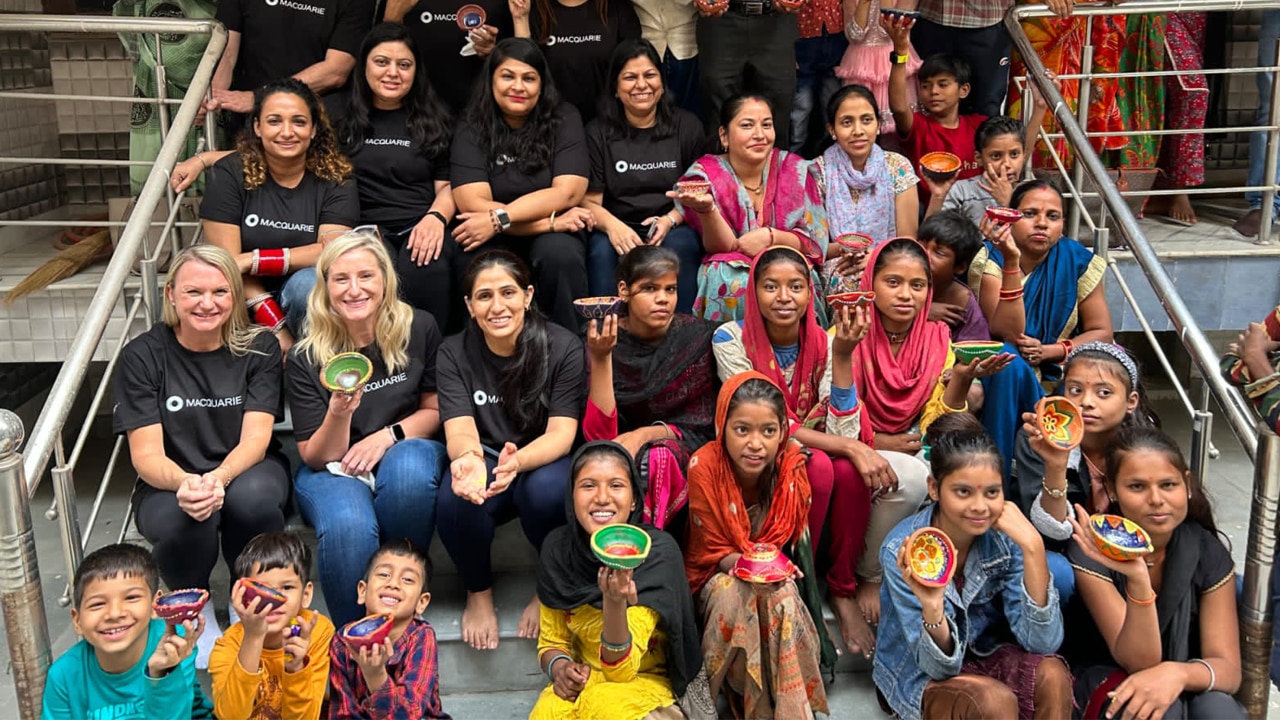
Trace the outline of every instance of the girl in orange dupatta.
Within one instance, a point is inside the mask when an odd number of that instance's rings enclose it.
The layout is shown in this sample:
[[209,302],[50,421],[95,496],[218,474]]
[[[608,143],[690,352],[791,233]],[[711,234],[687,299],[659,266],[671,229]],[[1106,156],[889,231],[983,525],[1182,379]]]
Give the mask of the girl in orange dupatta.
[[704,621],[703,650],[713,696],[726,689],[736,717],[812,718],[814,711],[828,713],[820,667],[824,642],[794,578],[771,584],[754,584],[731,575],[739,559],[758,542],[791,552],[793,562],[811,569],[806,530],[811,495],[801,446],[789,442],[787,406],[782,391],[762,373],[746,372],[728,379],[718,396],[716,414],[717,439],[695,452],[689,467],[691,524],[685,553],[687,574]]

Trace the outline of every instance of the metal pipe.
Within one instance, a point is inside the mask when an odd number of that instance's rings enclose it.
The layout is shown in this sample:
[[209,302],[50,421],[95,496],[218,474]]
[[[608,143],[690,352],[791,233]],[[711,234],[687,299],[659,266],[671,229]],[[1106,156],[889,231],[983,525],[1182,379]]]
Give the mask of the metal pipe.
[[1134,311],[1135,316],[1144,335],[1166,375],[1170,380],[1189,417],[1194,418],[1196,410],[1190,398],[1180,382],[1177,375],[1163,350],[1131,291],[1123,277],[1114,259],[1109,259],[1108,268],[1129,305]]
[[[155,105],[158,101],[152,98],[128,96],[105,96],[45,93],[34,94],[28,91],[23,92],[4,91],[0,93],[0,98],[7,98],[31,100],[58,100],[83,101],[136,104],[137,103]],[[171,105],[179,105],[181,100],[165,100],[164,102]]]
[[[1115,219],[1115,228],[1128,245],[1135,260],[1147,276],[1156,297],[1164,307],[1189,354],[1221,405],[1229,425],[1252,460],[1256,454],[1258,440],[1254,430],[1253,411],[1239,391],[1227,385],[1218,368],[1218,355],[1200,329],[1137,223],[1136,219],[1109,179],[1105,168],[1069,112],[1056,112],[1066,106],[1065,100],[1055,85],[1047,80],[1045,66],[1018,23],[1019,18],[1031,16],[1024,11],[1040,9],[1044,6],[1013,6],[1006,15],[1005,22],[1013,43],[1027,66],[1028,76],[1047,100],[1075,152],[1075,159],[1092,177],[1109,211]],[[1221,10],[1273,6],[1271,1],[1264,3],[1253,0],[1184,0],[1180,8],[1187,11],[1204,9]],[[1133,0],[1122,5],[1094,8],[1108,13],[1169,12],[1168,3],[1151,0]]]
[[154,212],[168,188],[168,176],[186,145],[186,133],[192,126],[227,40],[227,31],[220,22],[174,22],[143,19],[77,18],[13,15],[0,17],[0,30],[61,31],[65,30],[132,32],[140,29],[161,32],[210,32],[211,37],[185,96],[173,120],[174,131],[165,136],[154,165],[165,172],[151,172],[139,196],[133,214],[99,283],[99,287],[82,319],[80,331],[76,336],[55,380],[44,409],[35,424],[23,463],[31,494],[35,493],[48,462],[55,440],[67,420],[73,402],[114,308],[117,294],[128,278]]
[[1272,589],[1277,533],[1277,512],[1280,507],[1280,438],[1260,422],[1257,426],[1258,449],[1254,473],[1254,490],[1244,571],[1243,591],[1240,604],[1240,624],[1242,679],[1237,696],[1252,718],[1266,718],[1270,688],[1270,664],[1273,639]]
[[[1262,192],[1263,217],[1267,219],[1260,224],[1257,244],[1261,245],[1270,244],[1272,230],[1276,177],[1276,165],[1280,158],[1280,133],[1271,129],[1267,134],[1266,156],[1263,183],[1267,186]],[[1273,72],[1271,87],[1270,107],[1268,121],[1273,123],[1275,118],[1280,117],[1280,89],[1275,81],[1278,76]],[[1280,66],[1280,43],[1276,48],[1276,64]]]
[[1192,414],[1191,471],[1200,479],[1206,478],[1210,455],[1209,450],[1211,443],[1213,414],[1200,410],[1195,410]]
[[[1091,93],[1091,84],[1086,81],[1081,81],[1078,91],[1077,109],[1078,121],[1081,127],[1087,128]],[[1079,236],[1080,224],[1080,218],[1084,211],[1083,203],[1076,197],[1068,209],[1067,232],[1069,237],[1075,238]],[[1084,173],[1084,166],[1079,162],[1078,153],[1071,169],[1073,187],[1079,189],[1083,187]],[[1081,51],[1081,68],[1093,68],[1093,47],[1086,37],[1086,42]],[[1092,27],[1092,23],[1086,20],[1086,32]]]
[[24,429],[18,416],[7,410],[0,410],[0,599],[17,703],[17,716],[23,720],[36,720],[40,717],[47,670],[51,661],[51,647],[35,545],[29,501],[19,449],[23,441]]
[[[83,557],[83,545],[76,501],[73,469],[67,465],[60,436],[56,444],[57,463],[52,472],[54,495],[59,517],[59,526],[68,581],[73,577]],[[58,603],[63,604],[70,599],[65,593]]]
[[[1272,9],[1276,6],[1274,0],[1179,0],[1175,3],[1171,3],[1167,0],[1130,0],[1122,4],[1113,4],[1106,2],[1077,3],[1072,8],[1072,17],[1085,17],[1099,15],[1121,15],[1152,14],[1167,15],[1170,11],[1189,12],[1241,11]],[[1056,13],[1043,4],[1015,6],[1009,12],[1015,22],[1024,19],[1038,17],[1054,17]]]
[[201,20],[164,18],[50,15],[28,14],[2,14],[0,18],[0,31],[98,33],[134,33],[155,32],[175,34],[204,34],[215,35],[226,30],[219,22],[207,19]]

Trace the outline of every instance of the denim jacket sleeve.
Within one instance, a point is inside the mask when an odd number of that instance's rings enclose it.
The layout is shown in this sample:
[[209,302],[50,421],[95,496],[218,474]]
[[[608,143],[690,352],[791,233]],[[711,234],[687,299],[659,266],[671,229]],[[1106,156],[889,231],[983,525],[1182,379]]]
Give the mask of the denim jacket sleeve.
[[923,627],[923,612],[921,603],[897,570],[897,550],[900,543],[886,543],[881,549],[881,561],[884,568],[884,585],[888,590],[891,601],[902,624],[901,631],[905,641],[904,648],[914,659],[918,668],[933,680],[946,680],[959,674],[965,654],[965,644],[957,632],[957,624],[948,603],[944,599],[944,618],[952,639],[953,651],[948,655],[941,650]]
[[1047,601],[1044,606],[1038,606],[1028,594],[1025,585],[1025,573],[1021,548],[1006,537],[1001,539],[1009,546],[1009,567],[1002,575],[1004,579],[1002,593],[1006,618],[1015,637],[1021,646],[1029,652],[1040,654],[1050,654],[1057,651],[1062,642],[1064,632],[1057,591],[1051,580],[1048,587]]

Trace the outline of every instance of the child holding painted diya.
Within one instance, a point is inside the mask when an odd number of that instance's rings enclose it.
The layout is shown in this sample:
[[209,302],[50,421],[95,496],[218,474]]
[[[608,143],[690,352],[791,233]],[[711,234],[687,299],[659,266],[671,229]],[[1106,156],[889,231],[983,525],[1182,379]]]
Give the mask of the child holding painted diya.
[[1119,431],[1106,449],[1108,473],[1105,484],[1115,510],[1141,527],[1154,547],[1153,553],[1122,561],[1105,556],[1096,545],[1086,511],[1077,504],[1073,521],[1075,543],[1067,552],[1076,574],[1076,588],[1093,622],[1074,623],[1070,657],[1076,672],[1076,699],[1084,717],[1185,718],[1189,720],[1228,720],[1247,717],[1232,695],[1240,686],[1241,670],[1235,577],[1230,554],[1220,539],[1207,494],[1186,463],[1176,443],[1157,428],[1129,426]]
[[[981,430],[959,430],[931,435],[930,495],[935,504],[897,525],[879,551],[883,566],[897,566],[897,572],[887,572],[881,594],[881,615],[873,677],[884,705],[905,720],[924,718],[1069,718],[1072,710],[1071,675],[1063,659],[1053,656],[1063,638],[1063,623],[1040,535],[1013,503],[1004,500],[1000,456],[992,440]],[[913,534],[924,527],[942,530],[954,545],[954,575],[941,587],[919,576],[909,560],[908,550]]]

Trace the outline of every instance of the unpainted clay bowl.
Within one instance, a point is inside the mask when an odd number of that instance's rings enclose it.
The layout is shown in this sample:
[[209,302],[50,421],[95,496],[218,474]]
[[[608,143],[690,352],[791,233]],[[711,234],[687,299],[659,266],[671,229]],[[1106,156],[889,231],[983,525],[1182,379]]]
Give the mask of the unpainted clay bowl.
[[731,571],[731,575],[743,581],[755,583],[778,583],[794,577],[797,571],[796,566],[772,544],[764,543],[756,543],[749,551],[741,556]]
[[1118,561],[1127,561],[1150,554],[1154,549],[1149,537],[1141,527],[1127,518],[1118,515],[1104,514],[1096,514],[1090,517],[1090,524],[1096,546],[1105,556]]
[[945,152],[930,152],[921,157],[920,164],[922,172],[936,184],[943,184],[955,177],[962,167],[962,163],[959,157],[951,153]]
[[365,356],[358,352],[345,352],[333,356],[323,367],[321,373],[321,381],[325,388],[332,392],[351,394],[355,392],[369,380],[373,371],[372,362]]
[[874,240],[870,236],[859,233],[844,233],[836,236],[835,241],[840,247],[847,251],[853,252],[857,252],[865,250],[869,248],[874,244]]
[[999,342],[985,341],[963,341],[953,343],[952,347],[957,363],[967,365],[996,356],[1003,351],[1003,344]]
[[258,608],[259,611],[281,607],[287,602],[286,596],[274,587],[249,578],[242,578],[237,582],[244,588],[243,601],[246,608],[250,607],[254,598],[261,598]]
[[171,592],[158,597],[152,606],[155,614],[169,624],[177,625],[187,620],[192,620],[198,617],[209,598],[208,590],[198,589],[185,589]]
[[650,551],[651,538],[643,529],[628,524],[616,523],[602,528],[593,533],[591,539],[591,549],[601,563],[613,569],[624,570],[634,569],[646,560]]
[[581,316],[588,319],[602,319],[610,315],[615,315],[619,313],[622,301],[619,296],[601,296],[577,299],[573,301],[574,307]]
[[1046,440],[1062,449],[1072,449],[1078,446],[1083,439],[1085,430],[1080,410],[1072,401],[1060,396],[1052,396],[1041,399],[1036,406],[1036,412],[1038,425]]
[[874,302],[875,293],[871,291],[851,291],[853,292],[839,293],[827,296],[827,301],[830,306],[837,309],[848,307],[856,307],[860,305],[869,305]]
[[1007,225],[1016,222],[1022,218],[1021,212],[1015,209],[1011,208],[995,206],[988,206],[985,211],[985,216],[995,222],[1001,224]]
[[373,614],[352,622],[343,627],[342,632],[343,639],[353,650],[358,652],[361,648],[378,645],[384,642],[388,636],[394,624],[394,617],[389,614]]
[[956,550],[951,540],[942,530],[931,527],[924,527],[912,534],[908,540],[908,561],[913,574],[921,584],[931,587],[942,587],[949,583],[956,570]]

